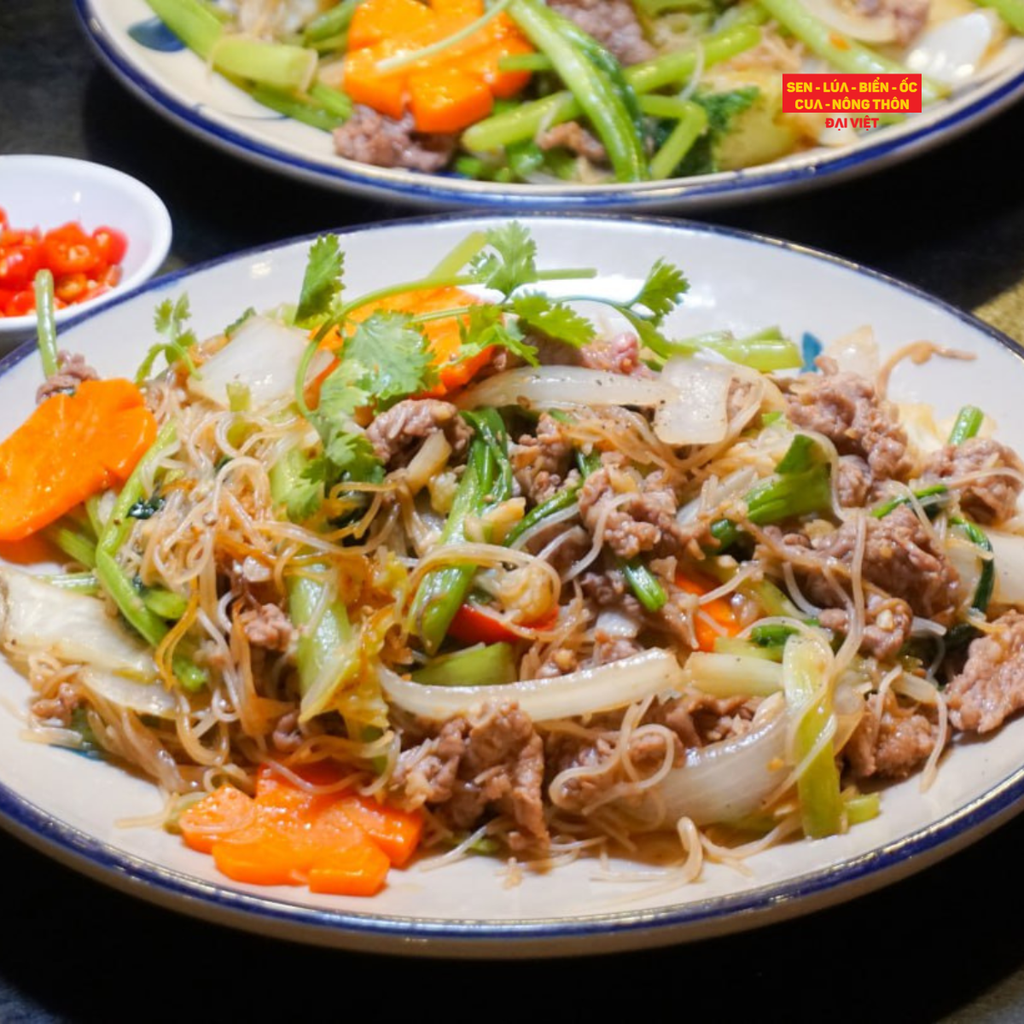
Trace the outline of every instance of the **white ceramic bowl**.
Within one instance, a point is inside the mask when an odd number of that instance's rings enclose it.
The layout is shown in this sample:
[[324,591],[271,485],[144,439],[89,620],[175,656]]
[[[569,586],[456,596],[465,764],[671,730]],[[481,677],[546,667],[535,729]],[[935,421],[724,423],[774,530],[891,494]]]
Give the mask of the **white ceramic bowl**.
[[[87,232],[104,225],[123,231],[128,240],[120,284],[90,301],[71,305],[55,314],[59,324],[86,310],[94,308],[146,281],[159,269],[169,251],[172,235],[171,218],[163,202],[150,188],[121,171],[99,164],[65,157],[34,155],[0,155],[0,206],[6,211],[11,227],[20,229],[38,227],[45,231],[71,221],[79,222]],[[0,317],[0,350],[5,350],[33,335],[36,327],[35,314],[18,317]]]

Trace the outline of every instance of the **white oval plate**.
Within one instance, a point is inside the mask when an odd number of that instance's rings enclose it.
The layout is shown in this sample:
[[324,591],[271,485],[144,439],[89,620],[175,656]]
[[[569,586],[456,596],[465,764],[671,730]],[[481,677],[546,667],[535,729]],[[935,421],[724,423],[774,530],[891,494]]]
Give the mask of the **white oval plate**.
[[[985,742],[957,745],[947,757],[932,788],[922,793],[917,778],[883,791],[881,815],[843,836],[781,845],[748,861],[749,874],[711,863],[694,885],[665,890],[654,883],[600,880],[597,861],[581,860],[543,875],[526,870],[519,886],[506,885],[501,862],[479,856],[436,870],[392,871],[386,891],[370,900],[317,896],[297,888],[260,888],[233,883],[217,874],[209,857],[188,850],[178,839],[155,828],[119,828],[117,821],[158,812],[162,802],[152,786],[108,764],[21,740],[16,709],[25,707],[29,686],[18,674],[0,662],[0,820],[31,843],[90,875],[151,900],[201,916],[276,936],[364,950],[493,957],[592,952],[672,943],[740,930],[845,900],[912,873],[974,840],[1016,812],[1024,791],[1024,717]],[[1001,438],[1024,448],[1024,362],[1008,340],[977,321],[906,286],[833,258],[770,240],[678,222],[564,217],[526,217],[545,266],[598,266],[597,286],[632,294],[654,258],[664,256],[686,270],[692,289],[669,327],[683,336],[725,327],[742,334],[773,323],[797,339],[807,332],[827,341],[870,321],[885,352],[921,338],[977,353],[974,362],[934,360],[921,368],[902,363],[892,378],[893,397],[932,402],[939,417],[952,416],[964,402],[976,402],[997,420]],[[188,293],[199,337],[219,331],[250,305],[261,308],[297,298],[309,239],[244,254],[159,280],[72,325],[62,334],[62,347],[83,352],[102,374],[132,373],[152,340],[152,311],[159,300]],[[349,294],[420,276],[470,230],[501,221],[445,217],[343,232]],[[0,363],[0,436],[5,436],[30,410],[41,371],[32,349],[25,346]]]
[[330,135],[272,112],[217,75],[158,24],[145,0],[74,0],[81,22],[102,59],[135,94],[168,119],[232,154],[282,174],[344,191],[437,208],[468,206],[506,210],[571,209],[696,210],[794,191],[876,170],[922,152],[991,117],[1024,93],[1024,38],[1014,37],[971,86],[900,125],[866,134],[851,147],[813,149],[760,167],[683,179],[624,185],[510,185],[475,181],[451,175],[428,175],[401,169],[374,168],[335,156]]

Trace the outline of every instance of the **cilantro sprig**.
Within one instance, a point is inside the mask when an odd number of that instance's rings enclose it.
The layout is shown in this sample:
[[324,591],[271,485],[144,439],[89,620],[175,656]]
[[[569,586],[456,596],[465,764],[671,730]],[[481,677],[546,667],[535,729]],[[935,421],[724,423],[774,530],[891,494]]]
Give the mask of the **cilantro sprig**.
[[196,333],[186,326],[190,313],[188,295],[181,295],[177,300],[167,299],[160,303],[154,315],[154,324],[157,332],[164,337],[163,341],[155,343],[149,349],[135,376],[135,383],[140,384],[151,376],[154,362],[162,354],[169,366],[181,361],[190,375],[196,374],[196,369],[188,349],[197,342]]

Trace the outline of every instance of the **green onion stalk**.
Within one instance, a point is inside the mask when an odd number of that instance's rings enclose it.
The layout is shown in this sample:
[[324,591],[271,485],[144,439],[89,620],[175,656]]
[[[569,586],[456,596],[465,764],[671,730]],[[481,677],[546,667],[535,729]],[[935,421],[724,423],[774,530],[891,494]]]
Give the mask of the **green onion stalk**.
[[[483,409],[463,415],[477,431],[471,443],[465,470],[460,480],[449,516],[441,533],[441,545],[456,544],[467,540],[466,528],[469,521],[483,515],[487,509],[511,496],[513,487],[512,469],[507,456],[507,436],[501,418],[495,410]],[[411,605],[412,629],[420,638],[426,651],[432,654],[439,648],[455,615],[467,595],[478,567],[471,563],[457,563],[428,572],[421,581]]]

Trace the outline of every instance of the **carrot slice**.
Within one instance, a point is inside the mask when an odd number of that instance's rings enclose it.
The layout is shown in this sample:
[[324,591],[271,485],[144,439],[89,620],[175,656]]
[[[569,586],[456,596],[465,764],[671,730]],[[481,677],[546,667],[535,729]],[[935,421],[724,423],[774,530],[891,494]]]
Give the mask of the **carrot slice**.
[[369,797],[354,795],[343,798],[338,805],[338,809],[363,831],[387,856],[394,866],[401,867],[409,860],[415,851],[422,835],[424,824],[423,816],[419,813],[402,811],[385,805]]
[[292,843],[268,829],[255,829],[230,838],[221,840],[213,845],[212,854],[217,869],[232,880],[258,885],[288,885],[301,884],[306,876],[296,865],[295,849]]
[[[717,629],[698,615],[694,617],[695,634],[699,651],[710,652],[714,650],[716,639],[720,636],[735,636],[740,630],[740,626],[727,599],[717,598],[701,605],[700,610],[708,615],[721,628]],[[703,596],[719,586],[716,582],[679,573],[675,581],[677,586],[688,593]]]
[[185,810],[179,817],[178,823],[184,840],[189,847],[203,853],[211,853],[215,843],[230,833],[239,831],[255,822],[257,811],[254,800],[234,786],[225,784]]
[[139,459],[152,444],[156,435],[156,422],[141,393],[131,382],[121,379],[82,382],[73,394],[58,394],[41,403],[18,429],[0,444],[0,540],[20,540],[49,525],[90,496],[125,481]]
[[388,857],[371,842],[336,852],[316,862],[309,872],[308,883],[310,890],[315,893],[358,896],[373,896],[383,888],[390,865]]
[[433,133],[455,133],[489,115],[493,107],[493,94],[484,78],[466,72],[455,66],[444,66],[408,75],[409,105],[419,131]]

